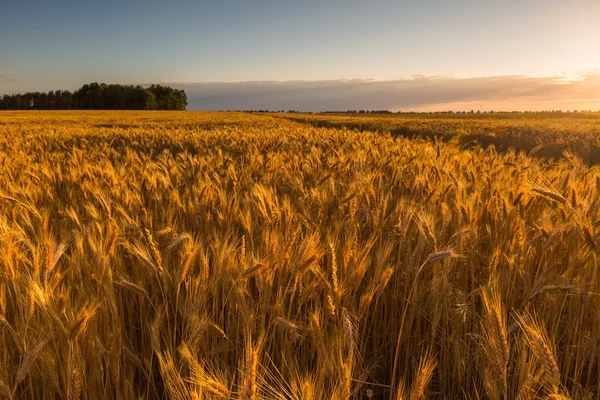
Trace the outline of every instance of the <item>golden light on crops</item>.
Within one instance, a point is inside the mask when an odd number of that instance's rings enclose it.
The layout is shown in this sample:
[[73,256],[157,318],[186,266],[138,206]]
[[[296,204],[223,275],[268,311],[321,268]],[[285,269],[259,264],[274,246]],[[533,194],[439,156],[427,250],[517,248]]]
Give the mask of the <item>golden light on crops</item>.
[[4,398],[292,399],[559,398],[593,398],[598,389],[600,344],[598,280],[598,230],[600,225],[599,114],[329,116],[170,112],[6,112],[0,121],[0,394]]

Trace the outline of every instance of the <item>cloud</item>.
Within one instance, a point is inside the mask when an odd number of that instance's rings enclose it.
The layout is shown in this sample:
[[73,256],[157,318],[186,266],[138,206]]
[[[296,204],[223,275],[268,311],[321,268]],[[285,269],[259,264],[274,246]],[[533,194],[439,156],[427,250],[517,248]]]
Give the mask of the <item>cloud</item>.
[[419,111],[442,110],[499,110],[600,109],[600,70],[565,72],[550,76],[474,76],[470,77],[418,76],[396,80],[362,79],[351,79],[316,81],[280,81],[189,83],[168,81],[170,86],[186,90],[189,105],[187,109],[214,110],[256,109],[314,111],[361,109],[415,110]]
[[16,82],[16,79],[13,75],[0,72],[0,83],[7,82]]

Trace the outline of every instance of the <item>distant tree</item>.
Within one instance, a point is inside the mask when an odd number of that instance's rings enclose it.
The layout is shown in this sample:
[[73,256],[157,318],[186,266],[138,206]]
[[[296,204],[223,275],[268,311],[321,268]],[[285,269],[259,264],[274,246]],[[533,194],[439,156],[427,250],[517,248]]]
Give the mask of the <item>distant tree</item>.
[[156,99],[155,95],[150,91],[148,90],[144,90],[143,95],[143,109],[148,110],[155,110],[157,106]]
[[151,85],[148,89],[155,97],[155,109],[162,110],[184,110],[187,106],[187,96],[183,90],[179,90],[164,86],[158,85]]
[[58,90],[45,93],[35,92],[29,92],[21,94],[3,95],[0,99],[0,110],[23,110],[30,109],[41,110],[64,109],[109,109],[113,110],[124,109],[152,110],[156,109],[165,110],[185,110],[187,106],[187,97],[184,91],[158,85],[154,85],[146,89],[141,86],[110,84],[93,82],[89,84],[85,84],[74,92]]

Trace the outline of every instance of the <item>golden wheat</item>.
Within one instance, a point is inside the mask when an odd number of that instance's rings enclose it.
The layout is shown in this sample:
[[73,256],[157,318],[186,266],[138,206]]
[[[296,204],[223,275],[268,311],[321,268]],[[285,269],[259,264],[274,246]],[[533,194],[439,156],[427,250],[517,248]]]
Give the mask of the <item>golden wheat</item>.
[[[0,398],[290,399],[559,398],[594,398],[598,395],[600,344],[597,246],[600,226],[600,169],[591,165],[599,126],[595,119],[527,117],[517,120],[410,117],[406,120],[368,118],[373,129],[350,130],[334,125],[320,127],[270,115],[143,112],[6,112],[0,114]],[[479,131],[478,142],[497,134],[528,149],[539,140],[573,148],[571,152],[548,162],[542,149],[533,154],[427,138],[452,134],[460,138]],[[402,128],[420,134],[411,139],[391,131]],[[576,138],[562,137],[575,123]],[[346,123],[339,116],[329,122]],[[525,133],[539,135],[529,141]]]

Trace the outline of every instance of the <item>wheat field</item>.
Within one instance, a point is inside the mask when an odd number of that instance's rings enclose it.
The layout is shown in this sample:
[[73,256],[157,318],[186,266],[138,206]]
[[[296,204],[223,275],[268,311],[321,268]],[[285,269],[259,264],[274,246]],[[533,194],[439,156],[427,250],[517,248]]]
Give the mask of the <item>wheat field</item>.
[[0,397],[14,399],[430,399],[599,399],[600,295],[597,259],[600,203],[600,170],[570,152],[553,161],[508,150],[500,153],[493,150],[375,132],[308,125],[275,116],[231,113],[149,112],[5,112],[0,115]]

